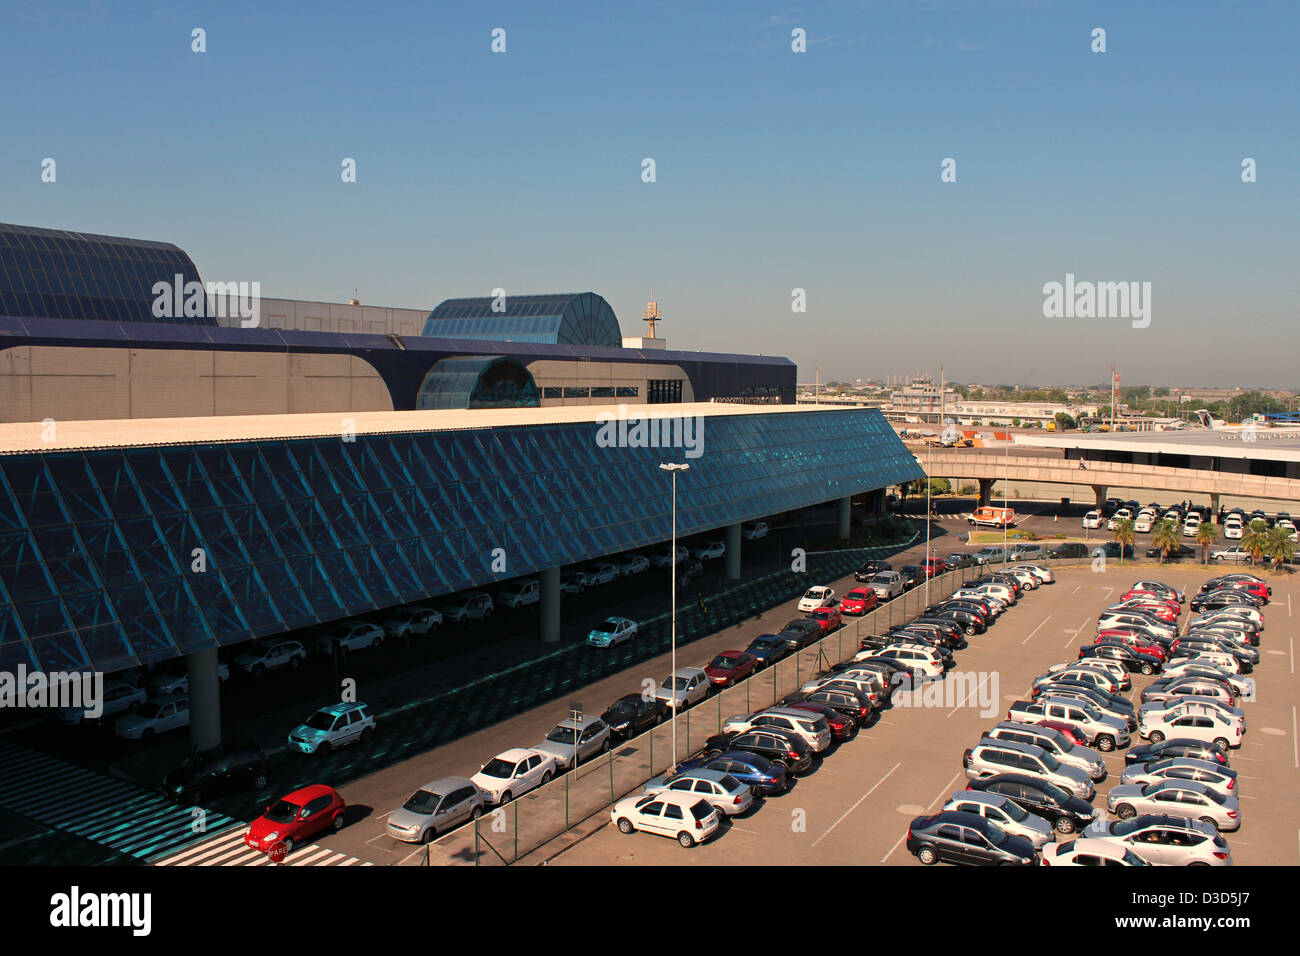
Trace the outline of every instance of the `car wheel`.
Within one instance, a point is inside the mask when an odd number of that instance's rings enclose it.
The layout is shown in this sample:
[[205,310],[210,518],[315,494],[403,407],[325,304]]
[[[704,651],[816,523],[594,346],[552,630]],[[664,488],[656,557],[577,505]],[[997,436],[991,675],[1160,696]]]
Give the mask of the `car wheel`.
[[968,637],[976,635],[977,631],[974,625],[971,625],[966,628],[965,633]]
[[288,667],[292,670],[296,670],[300,666],[301,660],[297,655],[291,656]]
[[363,730],[360,738],[361,744],[366,744],[373,738],[374,730],[372,727],[368,727]]
[[269,783],[269,779],[265,773],[260,773],[255,776],[253,783],[254,789],[258,790],[262,790],[266,789]]
[[605,754],[609,752],[610,748],[610,742],[608,736],[603,742],[600,749],[600,754]]
[[428,830],[424,831],[421,835],[420,843],[424,844],[428,844],[434,841],[437,837],[437,830],[436,826],[431,826]]
[[1221,737],[1214,740],[1214,744],[1218,746],[1226,753],[1229,749],[1229,742],[1224,738]]
[[690,833],[684,831],[678,834],[677,840],[681,846],[688,849],[694,847],[695,841]]
[[1062,816],[1057,819],[1055,823],[1055,829],[1060,833],[1065,834],[1069,834],[1074,832],[1076,828],[1075,822],[1071,818]]
[[[133,701],[128,708],[128,713],[136,713],[142,705],[142,703],[138,701]],[[98,725],[102,725],[103,719],[101,718],[97,723]]]
[[1188,864],[1190,866],[1196,866],[1207,867],[1210,865],[1203,861],[1195,861]]
[[634,832],[634,827],[631,821],[626,818],[620,818],[617,822],[617,826],[620,832],[626,835]]
[[1165,738],[1163,733],[1159,731],[1152,731],[1148,738],[1152,744],[1157,744],[1162,742]]
[[382,641],[382,637],[377,637],[371,642],[370,647],[372,650],[377,649],[381,645]]
[[1217,830],[1217,824],[1213,817],[1207,816],[1203,816],[1200,818],[1200,822],[1206,823],[1216,827]]
[[482,815],[484,809],[480,806],[476,806],[472,811],[470,817],[471,821],[478,820]]
[[334,831],[338,832],[342,830],[344,825],[344,815],[341,810],[331,821],[331,825]]
[[1136,816],[1136,809],[1132,806],[1128,804],[1121,804],[1116,807],[1116,814],[1119,819],[1126,820]]
[[317,752],[327,756],[333,752],[333,746],[328,740],[320,744],[317,749]]
[[1113,737],[1109,735],[1103,735],[1097,738],[1096,744],[1098,751],[1105,753],[1115,750],[1115,741]]
[[260,679],[265,675],[265,665],[258,663],[253,669],[253,677]]
[[283,847],[283,854],[282,859],[287,857],[292,851],[294,847],[294,842],[292,838],[287,838],[279,842]]
[[1154,669],[1152,665],[1148,663],[1143,663],[1141,667],[1140,672],[1145,676],[1149,676],[1154,673]]
[[920,862],[925,865],[934,865],[938,860],[937,854],[933,848],[929,846],[922,846],[917,852],[917,857]]
[[508,790],[502,794],[499,802],[501,806],[509,803],[512,801],[513,797],[512,793]]
[[543,786],[548,783],[552,778],[552,772],[549,770],[543,773],[542,781]]
[[151,739],[155,736],[155,731],[151,728],[146,728],[142,733],[142,739],[147,740]]

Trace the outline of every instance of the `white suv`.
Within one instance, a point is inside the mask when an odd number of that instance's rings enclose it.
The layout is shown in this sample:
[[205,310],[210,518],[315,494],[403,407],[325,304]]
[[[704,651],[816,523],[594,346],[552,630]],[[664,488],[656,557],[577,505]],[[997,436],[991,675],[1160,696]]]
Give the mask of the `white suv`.
[[482,592],[476,592],[453,599],[443,606],[442,611],[444,617],[447,621],[460,622],[468,619],[477,620],[483,620],[491,616],[494,610],[494,603],[490,595]]
[[235,664],[246,672],[259,677],[267,671],[287,667],[294,669],[307,658],[307,652],[300,642],[292,640],[270,642],[264,645],[255,645],[235,658]]
[[328,754],[334,749],[356,741],[368,741],[375,731],[376,722],[367,705],[357,702],[344,702],[320,709],[290,733],[288,739],[289,747],[300,752],[312,754],[320,752]]
[[767,710],[751,714],[734,716],[727,719],[722,728],[723,733],[743,733],[755,727],[763,727],[787,731],[803,739],[815,753],[819,753],[828,749],[831,743],[831,733],[826,718],[815,713],[791,708],[775,707]]
[[1082,527],[1085,529],[1100,529],[1103,523],[1103,519],[1100,511],[1093,510],[1085,514],[1082,520]]
[[376,647],[384,641],[385,634],[384,629],[377,624],[356,620],[350,620],[334,625],[317,639],[317,650],[326,653],[333,653],[337,647],[350,651]]

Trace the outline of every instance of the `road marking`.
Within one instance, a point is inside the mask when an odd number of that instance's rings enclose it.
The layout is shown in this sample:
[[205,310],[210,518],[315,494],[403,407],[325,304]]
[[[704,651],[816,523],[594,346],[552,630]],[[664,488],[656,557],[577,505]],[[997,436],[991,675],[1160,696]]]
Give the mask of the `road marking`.
[[944,793],[950,793],[952,787],[963,774],[963,771],[960,771],[955,774],[940,792],[938,796],[927,805],[927,810],[940,800],[943,799]]
[[1287,600],[1288,608],[1288,617],[1292,616],[1291,600],[1291,596],[1288,592]]
[[882,864],[886,862],[888,859],[898,848],[906,838],[906,833],[904,833],[881,860]]
[[731,824],[728,829],[732,831],[740,832],[755,835],[759,835],[759,831],[756,831],[739,827]]
[[1293,675],[1295,672],[1294,643],[1294,639],[1293,637],[1289,639],[1290,655],[1290,671]]
[[[962,700],[951,710],[945,715],[945,719],[949,718],[959,710],[962,708],[969,698],[969,696],[964,696]],[[977,686],[976,690],[977,694],[980,688],[981,689],[987,681],[990,675],[987,673]]]
[[1022,645],[1027,644],[1030,639],[1051,619],[1051,615],[1049,615],[1022,641]]
[[901,762],[897,762],[875,785],[867,791],[829,828],[812,844],[814,848],[819,843],[862,802],[890,776],[901,766]]
[[1073,591],[1071,593],[1072,595],[1076,593],[1081,589],[1082,585],[1077,585]]
[[1108,599],[1109,595],[1113,592],[1114,588],[1109,586],[1103,596],[1103,600]]
[[1075,640],[1080,632],[1089,622],[1090,618],[1085,618],[1077,630],[1075,630],[1065,645],[1068,648]]
[[1300,741],[1297,740],[1296,732],[1297,728],[1297,708],[1293,704],[1292,736],[1293,738],[1293,748],[1294,760],[1296,768],[1300,770]]

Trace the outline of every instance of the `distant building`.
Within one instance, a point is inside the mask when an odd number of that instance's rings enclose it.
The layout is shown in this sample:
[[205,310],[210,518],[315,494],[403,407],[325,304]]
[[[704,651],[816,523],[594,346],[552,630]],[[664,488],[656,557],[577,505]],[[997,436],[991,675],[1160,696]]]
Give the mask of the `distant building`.
[[942,388],[927,376],[919,376],[912,379],[901,389],[891,392],[889,403],[883,408],[887,420],[896,422],[941,424],[944,418],[953,414],[953,410],[960,397],[958,392],[950,388]]

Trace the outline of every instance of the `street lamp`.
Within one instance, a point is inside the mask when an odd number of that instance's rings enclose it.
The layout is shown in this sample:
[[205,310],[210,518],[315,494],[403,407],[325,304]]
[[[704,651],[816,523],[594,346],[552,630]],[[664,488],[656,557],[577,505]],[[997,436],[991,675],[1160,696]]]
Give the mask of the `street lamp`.
[[672,768],[677,767],[677,741],[675,721],[679,707],[676,691],[676,586],[677,582],[676,565],[677,557],[676,480],[678,472],[689,470],[689,463],[660,463],[659,468],[670,473],[672,477],[672,519],[671,558],[671,672],[669,680],[672,684],[670,731],[672,738]]
[[932,446],[927,444],[927,462],[926,466],[927,476],[927,503],[926,536],[925,602],[927,609],[930,605],[929,594],[930,577],[932,573],[931,554],[931,518],[932,514],[931,493],[932,476],[931,457]]
[[1008,433],[1008,441],[1005,447],[1004,458],[1004,509],[1002,517],[1004,532],[1003,564],[1004,568],[1008,562],[1007,548],[1008,542],[1007,538],[1008,518],[1008,502],[1009,470],[1009,452],[1012,436]]

